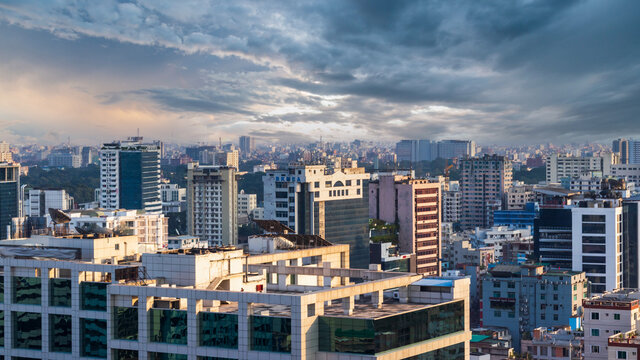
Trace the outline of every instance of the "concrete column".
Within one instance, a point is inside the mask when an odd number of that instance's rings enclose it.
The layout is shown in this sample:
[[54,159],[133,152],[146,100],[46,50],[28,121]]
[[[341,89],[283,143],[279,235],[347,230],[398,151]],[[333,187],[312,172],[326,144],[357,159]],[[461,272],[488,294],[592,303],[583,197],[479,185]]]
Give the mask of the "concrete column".
[[252,308],[252,303],[238,301],[238,340],[239,360],[244,360],[248,359],[250,348],[250,317],[253,313]]
[[293,359],[306,359],[306,337],[303,328],[303,319],[306,319],[307,315],[307,306],[299,304],[301,303],[291,304],[291,355]]
[[371,293],[372,303],[372,304],[378,308],[382,308],[383,300],[383,292],[382,290],[378,290]]
[[398,289],[399,295],[399,302],[402,303],[408,303],[409,292],[408,291],[408,287],[404,286],[406,287],[401,287]]
[[187,299],[187,307],[188,311],[187,315],[188,331],[188,360],[197,360],[196,351],[198,344],[198,313],[202,311],[203,307],[203,300],[191,297]]
[[81,276],[82,272],[77,270],[72,270],[71,279],[71,306],[72,310],[75,315],[72,318],[72,358],[80,358],[81,345],[80,344],[81,339],[80,334],[80,320],[78,314],[81,308],[80,289]]
[[[138,302],[138,342],[140,345],[139,349],[145,349],[147,344],[150,342],[149,321],[148,318],[149,310],[153,307],[154,297],[146,297],[146,292],[139,295]],[[139,351],[138,360],[147,360],[147,352],[143,350]]]
[[354,299],[353,295],[348,297],[342,298],[342,302],[343,310],[345,315],[353,315],[354,305]]
[[5,326],[4,339],[5,349],[12,347],[12,337],[13,331],[12,314],[8,305],[12,303],[13,290],[12,285],[13,285],[12,280],[13,275],[11,266],[5,265],[4,268],[4,305],[5,310],[4,313],[4,322]]
[[286,265],[286,261],[284,260],[280,260],[277,262],[278,280],[278,289],[281,290],[285,290],[286,286],[290,284],[290,277],[286,274],[284,274]]
[[43,267],[45,268],[40,268],[41,290],[41,305],[42,323],[41,327],[42,335],[42,348],[43,358],[49,351],[49,314],[49,280],[50,276],[48,267]]

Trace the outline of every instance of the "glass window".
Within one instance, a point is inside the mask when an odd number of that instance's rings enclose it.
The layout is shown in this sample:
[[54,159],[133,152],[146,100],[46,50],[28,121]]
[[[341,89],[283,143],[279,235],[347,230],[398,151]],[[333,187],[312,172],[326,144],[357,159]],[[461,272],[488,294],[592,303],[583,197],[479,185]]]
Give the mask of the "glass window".
[[138,309],[134,307],[113,307],[113,322],[114,338],[124,340],[138,340]]
[[591,335],[594,336],[599,336],[599,329],[592,329],[591,331]]
[[13,303],[20,304],[41,305],[41,279],[37,277],[27,277],[13,276]]
[[12,312],[13,335],[13,347],[19,349],[42,350],[42,318],[40,313],[22,312]]
[[49,300],[50,306],[65,307],[71,307],[71,280],[62,278],[51,278],[49,282],[49,288],[50,298]]
[[231,348],[238,349],[238,318],[236,314],[219,313],[209,312],[201,312],[198,314],[199,320],[199,342],[200,346]]
[[80,284],[81,296],[81,306],[82,310],[106,311],[107,295],[107,289],[108,283],[96,282],[83,282]]
[[86,357],[107,358],[107,321],[105,320],[92,319],[80,318],[80,325],[81,347],[81,355]]
[[583,223],[582,226],[582,233],[599,234],[605,234],[606,232],[606,224],[590,223]]
[[182,310],[151,309],[148,316],[150,322],[149,327],[150,341],[154,342],[187,345],[187,312]]
[[618,313],[614,313],[614,320],[620,320],[620,314]]
[[606,222],[606,215],[582,215],[582,221],[585,222]]
[[464,342],[459,344],[453,345],[443,348],[418,355],[407,358],[405,360],[465,360],[465,351]]
[[50,347],[50,352],[57,352],[72,353],[72,315],[65,315],[51,314],[49,317],[49,325]]
[[291,353],[291,318],[286,318],[263,316],[250,316],[251,323],[250,328],[251,350]]
[[151,360],[186,360],[188,359],[188,355],[184,354],[173,354],[167,353],[149,352],[148,355],[148,359]]
[[0,347],[4,347],[4,340],[5,336],[4,331],[4,311],[0,311]]
[[112,359],[117,360],[138,360],[139,356],[138,355],[138,351],[134,350],[133,350],[114,349]]
[[627,355],[626,351],[617,351],[617,359],[627,359]]
[[4,276],[0,276],[0,303],[4,303]]
[[599,320],[599,313],[597,312],[592,312],[591,315],[591,319],[594,320]]

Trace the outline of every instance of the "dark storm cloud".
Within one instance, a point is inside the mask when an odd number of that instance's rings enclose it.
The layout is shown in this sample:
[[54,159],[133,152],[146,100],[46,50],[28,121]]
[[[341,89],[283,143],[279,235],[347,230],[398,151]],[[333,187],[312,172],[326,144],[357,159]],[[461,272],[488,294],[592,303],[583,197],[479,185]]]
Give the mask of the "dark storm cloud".
[[[286,138],[289,124],[348,124],[368,135],[393,139],[404,137],[470,137],[482,141],[522,142],[556,140],[566,137],[602,139],[619,135],[640,135],[634,124],[640,105],[640,92],[634,80],[640,75],[639,2],[585,0],[579,1],[531,0],[509,1],[374,1],[206,2],[141,0],[133,2],[68,3],[6,1],[0,5],[0,47],[12,50],[0,53],[0,60],[24,72],[27,66],[57,69],[58,76],[73,76],[91,80],[97,72],[125,79],[126,86],[91,92],[102,105],[116,105],[130,100],[149,101],[168,111],[226,115],[215,120],[248,123],[242,129],[267,138]],[[264,131],[265,123],[281,127]]]

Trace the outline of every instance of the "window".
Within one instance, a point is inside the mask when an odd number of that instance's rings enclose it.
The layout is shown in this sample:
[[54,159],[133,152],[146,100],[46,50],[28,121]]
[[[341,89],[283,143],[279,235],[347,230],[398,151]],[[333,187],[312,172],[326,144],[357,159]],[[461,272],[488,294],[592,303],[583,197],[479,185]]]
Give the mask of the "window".
[[515,318],[515,312],[508,312],[508,317],[511,318]]
[[620,314],[618,313],[614,313],[614,320],[620,320]]
[[554,314],[553,316],[553,320],[556,321],[558,321],[559,317],[559,316],[558,314]]
[[496,311],[498,310],[494,311],[494,317],[501,317],[501,311]]
[[493,293],[493,297],[494,297],[498,298],[502,296],[501,295],[499,291],[494,291]]
[[627,355],[626,351],[617,351],[617,359],[625,359],[627,358],[626,354]]
[[500,282],[494,282],[493,285],[494,288],[499,288],[500,286]]
[[540,298],[542,299],[540,300],[545,300],[546,299],[546,295],[545,294],[541,294]]
[[599,313],[597,312],[592,312],[591,315],[591,319],[594,320],[599,320]]
[[591,352],[594,353],[599,353],[599,346],[593,345],[591,348]]
[[575,293],[573,296],[573,300],[576,301],[577,301],[577,296]]
[[556,301],[558,300],[558,294],[553,294],[553,300]]
[[351,186],[352,185],[352,181],[350,180],[346,180],[346,186]]
[[318,181],[314,182],[314,186],[315,188],[319,188],[320,187],[320,183],[321,182]]
[[558,291],[558,285],[553,285],[553,291]]
[[115,244],[115,250],[119,250],[119,244]]
[[599,336],[599,329],[592,329],[591,332],[591,336]]

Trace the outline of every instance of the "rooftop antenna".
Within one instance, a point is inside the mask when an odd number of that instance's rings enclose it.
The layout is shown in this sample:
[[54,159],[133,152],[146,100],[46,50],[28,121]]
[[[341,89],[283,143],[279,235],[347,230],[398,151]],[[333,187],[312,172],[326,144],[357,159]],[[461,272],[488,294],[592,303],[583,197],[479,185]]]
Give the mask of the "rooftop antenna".
[[222,141],[220,136],[219,138],[219,145],[222,150]]
[[137,128],[137,137],[141,136],[140,135],[140,128]]

